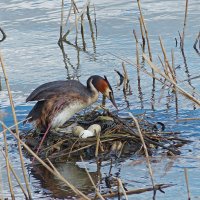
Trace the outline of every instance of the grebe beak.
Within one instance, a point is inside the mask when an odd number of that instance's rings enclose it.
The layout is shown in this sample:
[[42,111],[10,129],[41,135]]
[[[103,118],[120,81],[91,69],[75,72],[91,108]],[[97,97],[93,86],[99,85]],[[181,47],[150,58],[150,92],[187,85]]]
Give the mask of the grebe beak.
[[109,94],[109,98],[112,103],[117,110],[118,110],[118,108],[115,102],[114,96],[113,93],[110,92]]

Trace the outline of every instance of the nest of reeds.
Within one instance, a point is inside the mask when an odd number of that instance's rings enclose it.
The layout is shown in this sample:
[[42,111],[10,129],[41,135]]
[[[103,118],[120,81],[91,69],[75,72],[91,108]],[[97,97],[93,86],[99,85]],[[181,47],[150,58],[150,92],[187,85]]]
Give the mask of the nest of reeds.
[[[97,157],[101,157],[105,159],[124,157],[128,157],[134,154],[144,154],[143,144],[134,120],[130,117],[122,118],[108,111],[101,112],[97,111],[93,111],[83,115],[79,115],[69,121],[61,128],[55,131],[51,131],[45,141],[39,154],[40,157],[44,159],[47,157],[56,161],[64,161],[72,159],[75,160],[80,159],[80,154],[85,159],[91,159]],[[146,120],[144,115],[137,116],[137,117],[137,119],[141,133],[148,151],[149,155],[159,152],[169,154],[167,155],[180,154],[179,148],[190,141],[180,138],[178,132],[166,132],[164,123],[159,122],[155,123],[151,123]],[[101,126],[101,132],[92,137],[82,138],[74,135],[72,131],[75,126],[81,126],[85,129],[94,124],[97,124]],[[25,135],[24,138],[26,143],[32,150],[36,151],[38,145],[43,135],[35,130],[33,130]]]

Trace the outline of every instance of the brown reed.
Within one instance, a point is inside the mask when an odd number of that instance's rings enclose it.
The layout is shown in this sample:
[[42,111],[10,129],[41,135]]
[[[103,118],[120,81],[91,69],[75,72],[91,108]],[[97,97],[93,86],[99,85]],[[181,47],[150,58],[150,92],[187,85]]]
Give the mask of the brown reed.
[[[10,87],[7,75],[4,65],[3,59],[1,53],[0,54],[0,61],[4,76],[4,77],[6,84],[7,89],[9,98],[12,111],[14,122],[16,129],[16,134],[19,138],[19,132],[17,118],[16,116],[14,104],[11,91],[10,88]],[[29,199],[32,199],[31,194],[31,193],[28,180],[27,178],[26,171],[24,164],[23,153],[22,155],[21,145],[19,141],[17,142],[18,146],[18,149],[20,158],[21,166],[24,178],[24,179],[28,193]]]
[[[147,148],[142,134],[139,124],[137,120],[132,114],[133,113],[129,113],[130,117],[132,118],[136,125],[138,132],[139,135],[142,143],[143,145],[144,150],[147,163],[148,167],[151,180],[153,188],[156,188],[155,187],[153,176],[153,173],[151,165],[149,156]],[[154,191],[153,195],[153,199],[155,199],[156,190],[155,189],[152,191]]]
[[8,148],[7,141],[6,132],[7,132],[6,128],[2,125],[3,132],[4,142],[5,153],[6,167],[7,173],[8,183],[10,191],[11,199],[14,200],[15,200],[15,196],[14,194],[12,182],[10,174],[10,168],[9,161]]

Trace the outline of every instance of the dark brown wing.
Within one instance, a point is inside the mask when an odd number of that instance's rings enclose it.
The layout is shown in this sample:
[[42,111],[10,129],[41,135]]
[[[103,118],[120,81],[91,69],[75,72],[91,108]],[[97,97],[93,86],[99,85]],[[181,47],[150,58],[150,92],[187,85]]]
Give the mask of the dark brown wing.
[[73,93],[77,93],[84,97],[90,95],[86,87],[79,82],[75,80],[68,80],[66,81],[55,81],[43,84],[37,88],[27,97],[26,102],[31,101],[41,101],[50,99],[52,96],[57,95],[61,95]]

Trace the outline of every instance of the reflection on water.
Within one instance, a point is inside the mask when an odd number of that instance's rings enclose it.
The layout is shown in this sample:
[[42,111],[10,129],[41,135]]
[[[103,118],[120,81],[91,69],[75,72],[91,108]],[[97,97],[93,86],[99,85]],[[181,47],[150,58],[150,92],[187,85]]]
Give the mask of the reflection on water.
[[[43,189],[48,189],[50,195],[52,192],[54,197],[59,198],[65,198],[69,199],[73,198],[74,194],[73,191],[71,191],[64,185],[62,181],[53,176],[50,172],[43,167],[41,166],[35,166],[31,169],[31,173],[33,177],[40,180],[40,183]],[[80,168],[74,163],[61,163],[54,165],[64,178],[77,188],[83,192],[87,194],[93,193],[94,191],[92,184],[85,170]],[[97,177],[95,172],[91,172],[90,174],[96,185],[97,182]]]
[[[156,183],[174,183],[178,186],[166,189],[166,194],[157,193],[158,199],[173,199],[175,195],[182,199],[186,198],[186,191],[183,168],[188,167],[190,187],[192,198],[200,197],[199,184],[199,132],[200,128],[199,121],[176,123],[176,118],[196,118],[200,115],[198,110],[192,111],[194,105],[179,96],[179,114],[176,113],[171,91],[162,91],[162,87],[156,83],[152,88],[152,79],[140,71],[140,73],[133,66],[126,64],[132,95],[123,95],[123,86],[118,87],[114,76],[114,69],[123,72],[121,65],[122,60],[112,55],[117,55],[136,64],[136,52],[134,36],[132,31],[135,30],[138,36],[139,46],[142,41],[140,34],[140,27],[138,19],[139,14],[136,1],[119,2],[112,0],[99,0],[95,1],[96,20],[98,33],[96,38],[94,22],[94,8],[91,9],[91,21],[90,23],[85,15],[85,30],[84,38],[86,45],[85,50],[80,36],[78,40],[79,48],[75,48],[75,29],[69,34],[68,39],[73,45],[64,43],[62,49],[58,46],[61,3],[55,0],[49,1],[38,0],[34,1],[22,0],[0,0],[0,17],[1,25],[7,35],[7,39],[1,46],[16,108],[18,119],[22,121],[31,108],[31,104],[25,104],[25,99],[32,90],[42,83],[62,79],[77,79],[84,83],[91,74],[106,75],[114,87],[116,101],[124,116],[128,110],[134,114],[146,112],[150,121],[162,121],[169,130],[180,131],[183,138],[196,141],[181,148],[182,154],[180,158],[173,159],[165,158],[155,159],[152,165]],[[184,17],[185,1],[178,0],[165,2],[156,0],[147,0],[141,4],[149,35],[154,63],[159,63],[158,54],[162,59],[158,36],[161,35],[169,58],[171,50],[174,49],[174,63],[178,80],[189,79],[187,86],[181,85],[182,87],[200,89],[199,79],[190,79],[191,77],[198,76],[199,62],[199,57],[193,47],[198,32],[200,28],[199,20],[199,13],[200,7],[199,0],[193,0],[189,1],[188,19],[186,29],[184,55],[174,39],[179,40],[178,31],[182,31]],[[105,182],[99,183],[98,177],[102,176],[103,180],[112,173],[115,177],[120,177],[128,189],[143,187],[150,184],[149,176],[144,159],[134,156],[129,159],[113,163],[111,173],[109,164],[103,163],[101,167],[94,170],[91,163],[87,166],[95,182],[99,184],[99,188],[105,189]],[[32,191],[35,199],[50,197],[67,198],[73,197],[73,193],[58,180],[41,167],[35,167],[29,166],[29,171]],[[86,193],[95,192],[83,168],[73,163],[63,163],[56,166],[63,175],[82,191]],[[3,91],[0,91],[0,120],[4,120],[7,125],[12,125],[12,115],[4,82],[2,82]],[[19,175],[21,175],[20,167],[14,139],[9,135],[9,142],[12,162]],[[142,50],[139,50],[140,57],[139,61],[141,68],[150,71],[141,57]],[[150,194],[146,193],[130,198],[139,199],[149,199]],[[23,199],[19,188],[15,187],[16,198]],[[4,196],[9,196],[8,184],[4,184]],[[7,181],[4,165],[0,163],[3,174],[3,180]],[[69,8],[69,3],[65,1],[66,15]],[[92,33],[89,25],[92,21],[93,27]],[[22,130],[31,128],[19,126]],[[3,146],[1,134],[0,143],[1,147]],[[29,164],[29,158],[25,162]],[[83,2],[77,0],[78,4]],[[147,47],[143,51],[147,51]]]

